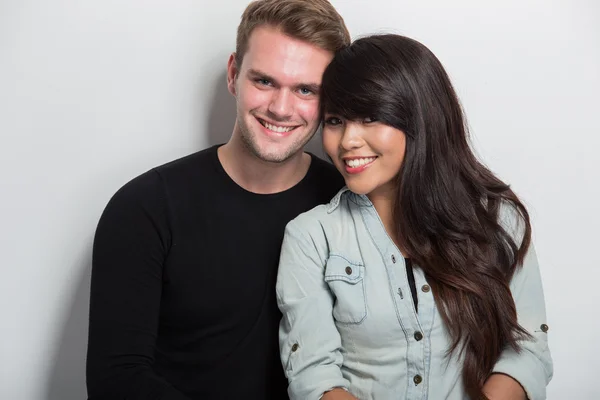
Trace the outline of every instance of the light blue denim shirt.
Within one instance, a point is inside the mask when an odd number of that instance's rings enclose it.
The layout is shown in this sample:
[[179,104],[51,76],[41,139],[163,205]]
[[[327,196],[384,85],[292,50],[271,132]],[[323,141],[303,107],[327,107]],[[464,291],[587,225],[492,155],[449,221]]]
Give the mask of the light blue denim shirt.
[[[282,364],[289,382],[288,391],[292,400],[318,400],[326,390],[336,387],[344,387],[360,400],[416,399],[447,400],[468,399],[462,384],[462,363],[459,355],[446,356],[451,341],[434,301],[434,295],[422,270],[414,264],[414,274],[418,296],[418,312],[414,306],[403,256],[387,233],[373,205],[367,197],[355,194],[345,188],[340,191],[328,205],[321,205],[299,216],[287,225],[281,255],[277,284],[277,300],[283,315],[279,332]],[[505,349],[493,370],[511,376],[523,386],[530,400],[546,399],[546,387],[553,374],[553,365],[547,342],[547,330],[544,298],[536,255],[532,246],[521,269],[517,270],[510,285],[517,309],[519,322],[534,338],[521,342],[522,352]],[[501,215],[503,225],[518,239],[517,219],[504,211]]]

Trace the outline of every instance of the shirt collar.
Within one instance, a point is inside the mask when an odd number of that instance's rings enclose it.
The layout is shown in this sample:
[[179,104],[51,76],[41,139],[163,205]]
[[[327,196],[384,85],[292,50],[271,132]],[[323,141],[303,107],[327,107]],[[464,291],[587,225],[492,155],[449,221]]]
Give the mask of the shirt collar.
[[367,207],[372,207],[373,205],[372,203],[366,195],[361,195],[354,193],[345,185],[333,198],[328,205],[327,210],[328,213],[331,213],[337,209],[343,196],[348,198],[351,201],[360,206]]

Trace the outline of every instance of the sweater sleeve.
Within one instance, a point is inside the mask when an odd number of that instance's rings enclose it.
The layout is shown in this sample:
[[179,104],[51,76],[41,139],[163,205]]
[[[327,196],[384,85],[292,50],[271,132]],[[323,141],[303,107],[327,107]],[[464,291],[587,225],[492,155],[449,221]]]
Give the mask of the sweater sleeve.
[[109,202],[101,217],[96,230],[93,247],[88,350],[86,365],[86,380],[89,400],[127,399],[184,400],[190,400],[153,370],[155,343],[157,335],[161,297],[163,264],[169,247],[170,236],[167,200],[161,179],[157,172],[152,170],[134,179],[118,191]]

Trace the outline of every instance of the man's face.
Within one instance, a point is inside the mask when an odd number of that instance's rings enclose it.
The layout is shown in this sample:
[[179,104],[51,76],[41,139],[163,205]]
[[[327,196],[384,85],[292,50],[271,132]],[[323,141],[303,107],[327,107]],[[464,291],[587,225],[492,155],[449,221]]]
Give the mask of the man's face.
[[323,71],[334,57],[332,53],[305,42],[294,39],[269,26],[262,26],[254,29],[249,39],[248,47],[241,66],[237,66],[233,54],[230,58],[228,65],[228,89],[236,97],[237,107],[236,129],[247,149],[261,160],[272,162],[282,162],[299,153],[315,133],[319,125],[319,93]]

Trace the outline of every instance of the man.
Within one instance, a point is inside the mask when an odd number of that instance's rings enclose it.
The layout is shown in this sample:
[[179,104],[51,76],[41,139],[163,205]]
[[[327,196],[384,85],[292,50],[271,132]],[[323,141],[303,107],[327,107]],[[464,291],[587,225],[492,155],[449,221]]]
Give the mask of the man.
[[129,182],[112,197],[99,222],[94,242],[87,372],[89,400],[142,399],[181,400],[204,399],[287,399],[285,379],[279,357],[277,332],[281,316],[276,306],[275,285],[280,248],[286,223],[297,215],[331,199],[344,182],[331,165],[302,151],[319,126],[319,88],[322,74],[336,51],[350,43],[350,37],[342,19],[327,0],[259,0],[248,5],[238,28],[236,51],[228,61],[228,88],[237,100],[237,115],[232,135],[227,144],[213,147],[153,169]]

